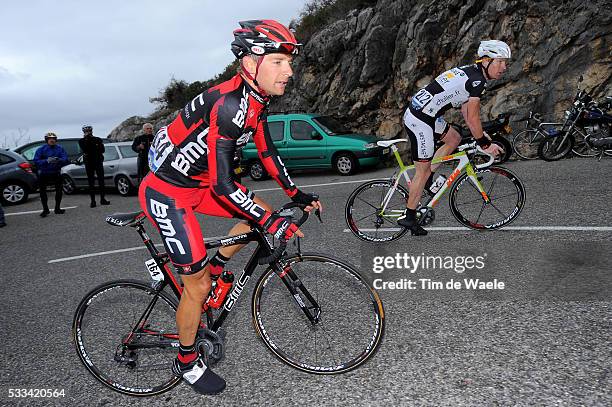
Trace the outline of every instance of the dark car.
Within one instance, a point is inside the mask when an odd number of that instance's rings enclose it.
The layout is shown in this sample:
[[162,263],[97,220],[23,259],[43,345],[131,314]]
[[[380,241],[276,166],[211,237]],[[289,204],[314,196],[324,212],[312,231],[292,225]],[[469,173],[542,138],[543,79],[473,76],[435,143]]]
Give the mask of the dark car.
[[14,152],[7,150],[0,150],[0,199],[3,204],[10,204],[10,205],[23,203],[27,200],[29,193],[33,192],[37,189],[38,183],[37,176],[33,173],[32,166],[25,158]]
[[[58,138],[57,144],[61,146],[66,152],[70,161],[75,161],[82,153],[78,143],[81,138]],[[46,143],[42,140],[28,143],[13,149],[13,151],[21,155],[33,164],[33,159],[37,149]],[[112,140],[103,138],[102,141],[106,143],[112,142]]]

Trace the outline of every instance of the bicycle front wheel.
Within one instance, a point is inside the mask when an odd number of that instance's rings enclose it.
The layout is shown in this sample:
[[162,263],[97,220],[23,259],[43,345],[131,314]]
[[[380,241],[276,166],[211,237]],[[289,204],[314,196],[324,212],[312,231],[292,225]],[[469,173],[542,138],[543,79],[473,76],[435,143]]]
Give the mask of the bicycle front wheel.
[[[347,372],[361,365],[375,353],[381,342],[384,330],[384,312],[382,303],[378,295],[355,269],[343,262],[327,256],[311,253],[291,257],[283,261],[282,279],[271,267],[262,275],[255,288],[252,301],[252,313],[255,330],[270,350],[283,362],[302,371],[318,374],[334,374]],[[313,321],[306,316],[302,307],[306,308],[314,317]],[[296,288],[298,294],[292,295],[286,284]]]
[[487,202],[470,177],[465,172],[455,181],[451,188],[449,199],[450,208],[455,218],[462,224],[473,229],[498,229],[507,225],[516,219],[522,211],[525,201],[525,189],[518,177],[508,170],[502,167],[491,167],[484,169],[476,170],[476,175],[488,198]]
[[405,209],[408,198],[408,191],[402,186],[398,184],[396,190],[392,189],[392,180],[375,180],[359,185],[348,198],[345,209],[345,218],[350,231],[361,240],[373,242],[386,242],[398,239],[406,233],[407,229],[397,225],[397,220]]
[[165,392],[179,383],[180,378],[174,376],[171,369],[179,344],[178,335],[175,328],[176,301],[164,292],[155,291],[147,283],[131,280],[122,280],[106,283],[94,289],[83,298],[76,311],[73,322],[73,336],[77,352],[82,362],[95,378],[108,387],[120,393],[135,396],[152,396]]
[[519,157],[523,159],[528,160],[536,159],[538,156],[538,147],[541,142],[543,138],[543,134],[535,130],[524,130],[516,135],[513,140],[513,147],[514,151]]

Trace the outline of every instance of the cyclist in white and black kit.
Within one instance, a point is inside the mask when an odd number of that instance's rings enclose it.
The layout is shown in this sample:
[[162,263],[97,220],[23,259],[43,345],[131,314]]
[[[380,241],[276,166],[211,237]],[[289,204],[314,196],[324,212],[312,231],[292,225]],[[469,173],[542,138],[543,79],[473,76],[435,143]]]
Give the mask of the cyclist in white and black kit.
[[[410,141],[412,158],[415,164],[416,173],[410,185],[407,207],[404,213],[398,220],[398,224],[411,230],[412,235],[426,235],[427,231],[420,226],[416,218],[416,209],[424,189],[432,184],[434,173],[439,164],[431,165],[432,159],[450,154],[456,149],[460,142],[461,138],[458,132],[444,121],[443,114],[452,107],[460,109],[467,124],[478,145],[488,153],[496,156],[502,152],[501,148],[491,142],[483,131],[480,116],[480,99],[484,92],[487,80],[499,79],[506,69],[506,60],[512,56],[509,46],[505,42],[494,40],[481,41],[478,51],[479,60],[472,65],[453,68],[441,74],[425,87],[415,94],[403,117],[404,124]],[[445,143],[435,152],[435,143],[439,140]]]

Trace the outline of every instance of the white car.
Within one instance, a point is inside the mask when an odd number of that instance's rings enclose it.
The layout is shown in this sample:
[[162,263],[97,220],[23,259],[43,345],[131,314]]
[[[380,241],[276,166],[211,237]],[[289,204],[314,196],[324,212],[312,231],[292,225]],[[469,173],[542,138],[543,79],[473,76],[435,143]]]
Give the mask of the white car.
[[[105,187],[115,187],[121,196],[127,196],[134,192],[138,185],[137,157],[137,153],[131,149],[132,142],[114,142],[104,144],[105,148],[103,167],[104,167]],[[88,188],[88,181],[82,154],[73,163],[62,168],[63,184],[63,191],[67,194],[71,194],[81,188]]]

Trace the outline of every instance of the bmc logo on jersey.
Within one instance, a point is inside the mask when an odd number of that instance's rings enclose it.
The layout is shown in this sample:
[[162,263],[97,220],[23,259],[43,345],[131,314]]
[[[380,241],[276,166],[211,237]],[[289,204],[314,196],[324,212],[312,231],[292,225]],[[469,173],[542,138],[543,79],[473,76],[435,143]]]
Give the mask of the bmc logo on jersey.
[[181,148],[179,152],[171,163],[171,166],[184,175],[188,177],[188,171],[193,163],[208,152],[208,148],[205,140],[209,130],[208,128],[197,136],[196,142],[191,141]]
[[255,203],[252,199],[245,194],[242,190],[239,189],[229,195],[232,200],[247,212],[248,212],[252,215],[257,219],[261,218],[265,214],[265,210],[260,206]]
[[236,146],[242,146],[247,144],[249,140],[253,133],[253,130],[250,130],[250,131],[243,134],[236,140]]
[[235,116],[232,120],[233,123],[240,128],[242,128],[244,124],[246,115],[246,113],[248,106],[248,97],[246,89],[246,87],[243,87],[243,93],[242,97],[240,101],[240,107],[239,105],[240,110],[237,111]]
[[473,87],[476,87],[481,84],[481,81],[473,81],[472,84]]

